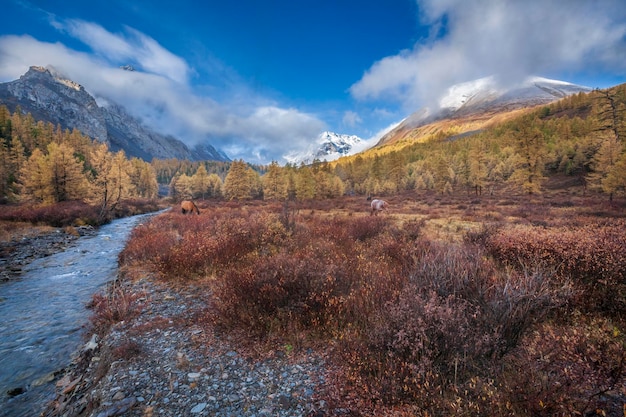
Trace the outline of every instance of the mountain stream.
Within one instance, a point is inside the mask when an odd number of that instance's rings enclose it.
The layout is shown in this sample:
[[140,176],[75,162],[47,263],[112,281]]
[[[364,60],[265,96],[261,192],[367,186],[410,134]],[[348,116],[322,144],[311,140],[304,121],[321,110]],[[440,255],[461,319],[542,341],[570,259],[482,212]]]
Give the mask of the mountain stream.
[[100,228],[96,234],[79,238],[67,250],[34,261],[25,267],[20,277],[0,284],[0,417],[39,416],[48,401],[53,400],[55,391],[54,381],[58,373],[69,364],[72,355],[85,343],[83,336],[91,313],[86,307],[94,294],[102,290],[105,285],[116,278],[118,263],[118,256],[133,228],[151,213],[117,220]]

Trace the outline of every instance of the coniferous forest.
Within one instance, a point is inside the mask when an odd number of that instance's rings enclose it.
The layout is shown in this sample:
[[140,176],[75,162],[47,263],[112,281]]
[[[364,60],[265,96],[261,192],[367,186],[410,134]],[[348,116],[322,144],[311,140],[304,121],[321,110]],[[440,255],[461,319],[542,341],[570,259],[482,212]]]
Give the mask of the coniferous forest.
[[624,147],[626,132],[626,85],[610,89],[576,94],[549,105],[517,113],[506,120],[468,136],[458,135],[453,123],[422,133],[412,141],[406,140],[371,149],[358,155],[331,162],[314,161],[310,164],[280,166],[274,162],[267,166],[253,166],[240,160],[229,163],[206,161],[156,160],[148,162],[126,157],[122,151],[114,152],[75,131],[68,131],[17,112],[11,115],[6,108],[0,106],[0,196],[4,202],[32,202],[47,204],[79,199],[108,208],[122,199],[133,197],[153,198],[157,196],[158,184],[169,186],[169,194],[176,200],[187,198],[254,199],[325,199],[348,195],[389,195],[409,191],[432,191],[444,194],[469,193],[514,193],[541,194],[547,178],[558,175],[566,176],[586,190],[602,193],[610,199],[626,190],[626,166]]

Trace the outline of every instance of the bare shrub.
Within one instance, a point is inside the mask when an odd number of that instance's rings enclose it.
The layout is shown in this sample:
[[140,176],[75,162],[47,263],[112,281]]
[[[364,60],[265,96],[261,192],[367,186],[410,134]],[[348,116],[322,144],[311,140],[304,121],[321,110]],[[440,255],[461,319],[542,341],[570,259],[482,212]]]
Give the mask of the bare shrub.
[[123,321],[127,321],[132,319],[140,313],[142,306],[139,300],[143,297],[138,294],[130,292],[124,286],[114,281],[110,286],[103,294],[95,294],[89,306],[94,310],[90,320],[97,334],[104,334],[113,325]]
[[62,227],[74,225],[98,225],[102,223],[98,220],[98,212],[96,208],[88,204],[81,201],[67,201],[58,203],[52,205],[42,206],[16,205],[3,207],[2,214],[0,214],[0,220],[22,221],[34,224],[44,224],[55,227]]
[[129,360],[143,353],[141,346],[136,341],[129,339],[125,339],[111,349],[111,353],[114,360]]
[[183,280],[204,276],[233,264],[243,264],[248,257],[257,255],[257,251],[270,252],[287,237],[287,232],[275,214],[255,211],[244,214],[237,212],[227,212],[210,215],[194,216],[185,216],[178,214],[168,214],[160,216],[134,230],[127,245],[120,255],[120,263],[136,262],[147,262],[152,264],[161,276],[170,280]]

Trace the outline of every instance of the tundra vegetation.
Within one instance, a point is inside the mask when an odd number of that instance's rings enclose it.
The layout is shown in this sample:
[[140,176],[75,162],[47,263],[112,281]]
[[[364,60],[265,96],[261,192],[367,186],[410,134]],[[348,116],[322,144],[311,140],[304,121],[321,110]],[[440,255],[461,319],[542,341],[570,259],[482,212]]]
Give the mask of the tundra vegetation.
[[201,216],[188,217],[172,209],[135,229],[119,260],[128,277],[150,275],[172,286],[193,286],[206,296],[206,309],[198,313],[198,323],[208,331],[229,335],[229,341],[244,350],[280,349],[289,345],[289,354],[305,354],[312,348],[329,357],[329,373],[319,398],[338,409],[350,409],[354,415],[371,416],[455,415],[546,416],[622,412],[626,383],[626,221],[622,207],[571,194],[515,198],[448,196],[431,193],[395,195],[393,212],[371,217],[365,198],[351,197],[290,203],[252,201],[200,202]]
[[[195,199],[202,215],[184,217],[177,208],[136,228],[119,259],[128,279],[146,272],[171,285],[195,285],[206,295],[206,310],[198,314],[200,323],[215,332],[228,332],[242,346],[274,348],[287,345],[294,355],[315,348],[328,354],[330,367],[325,390],[318,395],[337,409],[351,409],[354,415],[496,415],[509,416],[623,414],[626,356],[626,232],[624,193],[626,189],[625,114],[626,84],[610,89],[572,96],[547,106],[515,112],[470,135],[460,135],[459,120],[416,129],[402,139],[332,163],[314,161],[310,164],[254,166],[240,160],[227,163],[155,160],[148,163],[115,153],[77,133],[32,120],[32,116],[0,110],[0,191],[8,206],[2,208],[2,218],[35,223],[49,215],[66,223],[83,215],[75,207],[90,207],[96,219],[119,208],[127,198],[155,197],[157,184],[168,185],[171,200]],[[103,311],[99,327],[135,313],[132,294],[112,297],[125,303],[96,300],[97,311]],[[371,217],[365,195],[384,197],[394,210]]]

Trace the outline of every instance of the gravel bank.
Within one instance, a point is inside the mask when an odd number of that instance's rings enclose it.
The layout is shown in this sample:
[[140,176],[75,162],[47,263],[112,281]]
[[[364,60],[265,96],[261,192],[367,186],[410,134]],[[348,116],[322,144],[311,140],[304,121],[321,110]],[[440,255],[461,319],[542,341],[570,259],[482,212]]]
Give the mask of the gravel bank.
[[126,290],[139,295],[142,306],[141,313],[132,321],[115,325],[101,341],[92,338],[64,377],[57,382],[58,397],[42,415],[60,417],[90,416],[97,417],[124,416],[317,416],[329,415],[326,402],[314,399],[318,388],[323,386],[324,359],[310,351],[296,354],[285,351],[275,351],[254,359],[218,336],[203,320],[197,320],[206,306],[206,296],[192,289],[177,291],[145,278],[128,284]]

